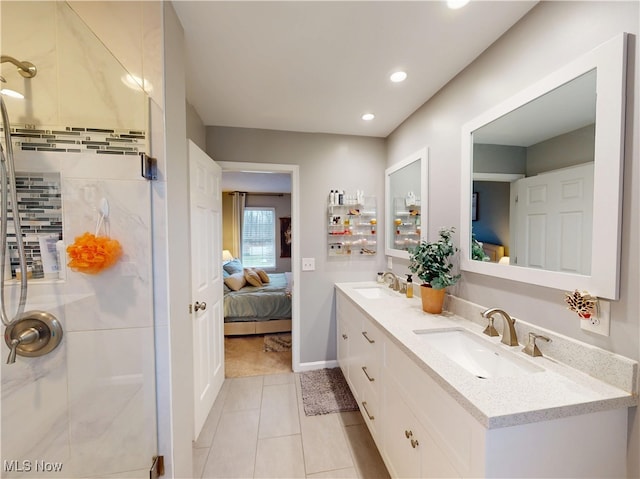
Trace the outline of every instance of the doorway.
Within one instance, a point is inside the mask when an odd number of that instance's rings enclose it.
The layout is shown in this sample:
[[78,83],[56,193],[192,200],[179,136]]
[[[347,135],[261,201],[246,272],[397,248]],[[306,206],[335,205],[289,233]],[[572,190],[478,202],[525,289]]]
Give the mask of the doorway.
[[[290,180],[290,245],[290,269],[289,278],[291,294],[291,336],[290,365],[293,371],[298,371],[300,363],[299,338],[299,314],[300,310],[299,299],[299,239],[300,235],[299,230],[300,220],[299,205],[300,201],[299,194],[299,167],[295,165],[235,162],[217,162],[222,167],[223,177],[230,174],[235,176],[244,174],[248,177],[253,174],[270,175],[277,177],[288,176]],[[248,346],[254,348],[261,347],[262,337],[259,345]],[[278,222],[276,235],[280,234]],[[278,252],[280,254],[280,244]]]

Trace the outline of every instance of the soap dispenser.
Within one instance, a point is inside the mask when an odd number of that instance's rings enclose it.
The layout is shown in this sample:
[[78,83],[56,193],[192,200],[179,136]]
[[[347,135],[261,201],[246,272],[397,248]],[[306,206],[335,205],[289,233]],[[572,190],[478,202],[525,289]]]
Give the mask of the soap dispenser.
[[412,298],[413,296],[413,285],[412,276],[411,274],[407,274],[406,287],[406,297],[408,298]]

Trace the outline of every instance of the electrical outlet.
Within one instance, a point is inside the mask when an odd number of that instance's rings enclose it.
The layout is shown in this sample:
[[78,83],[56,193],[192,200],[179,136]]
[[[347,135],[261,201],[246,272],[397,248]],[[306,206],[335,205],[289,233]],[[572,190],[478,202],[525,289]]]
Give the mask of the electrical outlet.
[[393,263],[392,256],[388,256],[387,259],[387,268],[388,270],[392,270],[393,267]]
[[598,314],[588,319],[580,319],[581,329],[597,334],[608,337],[610,334],[610,302],[606,300],[600,299],[598,301]]
[[314,271],[315,269],[315,258],[302,258],[302,271]]

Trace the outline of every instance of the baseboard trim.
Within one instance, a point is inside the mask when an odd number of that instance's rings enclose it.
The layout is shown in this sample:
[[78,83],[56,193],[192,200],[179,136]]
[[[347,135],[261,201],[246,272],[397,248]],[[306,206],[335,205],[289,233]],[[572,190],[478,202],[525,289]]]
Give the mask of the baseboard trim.
[[326,361],[321,361],[302,363],[299,364],[295,372],[302,372],[315,370],[327,368],[335,368],[339,366],[338,361],[336,360],[330,360]]

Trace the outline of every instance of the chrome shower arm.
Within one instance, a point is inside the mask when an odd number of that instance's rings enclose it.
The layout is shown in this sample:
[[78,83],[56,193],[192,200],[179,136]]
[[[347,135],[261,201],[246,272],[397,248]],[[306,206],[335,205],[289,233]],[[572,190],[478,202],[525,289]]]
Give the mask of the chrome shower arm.
[[10,56],[6,55],[0,55],[0,63],[10,62],[17,67],[19,74],[25,78],[33,78],[37,73],[37,68],[31,63],[27,61],[20,61]]

